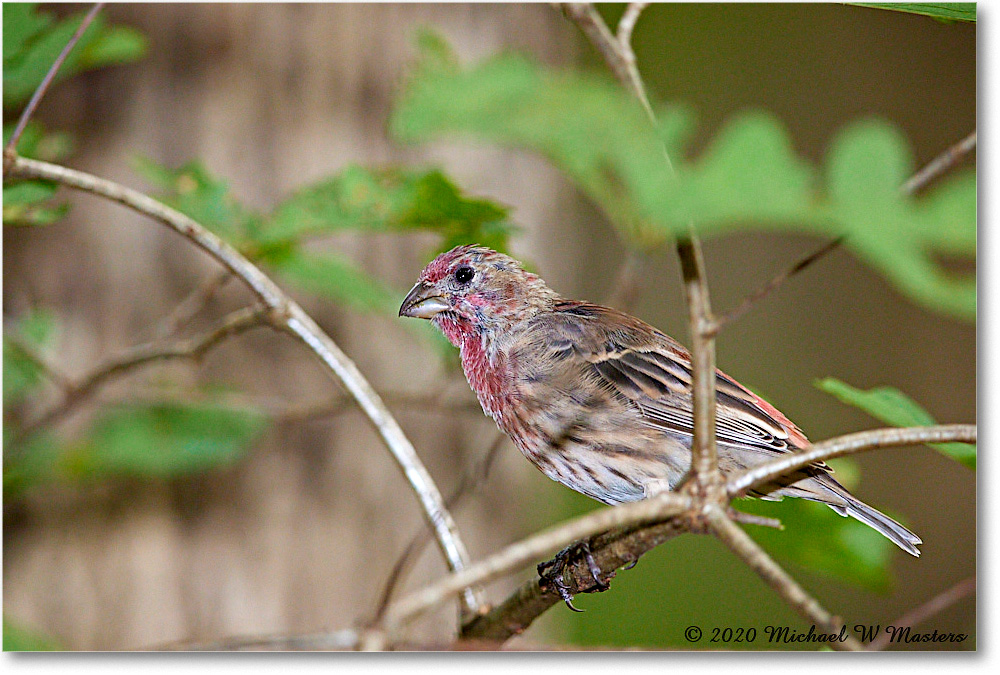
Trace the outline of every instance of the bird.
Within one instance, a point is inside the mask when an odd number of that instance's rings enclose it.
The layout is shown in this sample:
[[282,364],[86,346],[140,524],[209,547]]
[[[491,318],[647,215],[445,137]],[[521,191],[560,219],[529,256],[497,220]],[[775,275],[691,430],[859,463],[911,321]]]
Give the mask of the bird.
[[[690,354],[679,342],[639,319],[610,307],[564,298],[512,257],[479,245],[461,245],[439,255],[426,266],[400,306],[399,316],[430,320],[459,350],[462,368],[483,409],[527,459],[551,479],[609,506],[636,501],[682,485],[690,469],[693,434],[692,367]],[[775,407],[721,371],[716,371],[718,466],[724,474],[731,475],[765,461],[811,447],[804,433]],[[901,524],[855,497],[835,479],[826,463],[816,463],[780,481],[759,488],[750,495],[775,501],[790,496],[822,503],[873,528],[909,554],[919,557],[921,539]]]

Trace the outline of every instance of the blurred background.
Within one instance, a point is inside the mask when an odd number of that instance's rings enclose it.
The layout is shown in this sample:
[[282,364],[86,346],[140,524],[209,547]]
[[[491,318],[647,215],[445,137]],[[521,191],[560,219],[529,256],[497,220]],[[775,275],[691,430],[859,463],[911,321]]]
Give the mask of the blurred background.
[[[196,398],[217,390],[266,412],[267,421],[220,465],[175,472],[67,472],[13,492],[5,469],[3,547],[4,620],[9,625],[66,649],[135,649],[177,642],[205,643],[237,635],[311,633],[347,627],[372,615],[394,564],[422,523],[416,500],[374,430],[300,344],[263,328],[228,340],[199,363],[163,363],[117,380],[52,426],[51,434],[69,447],[95,423],[114,403]],[[548,68],[603,71],[603,63],[574,26],[548,5],[111,4],[104,10],[108,23],[132,27],[148,40],[145,55],[131,63],[84,72],[54,86],[35,117],[48,129],[69,132],[75,146],[63,163],[150,193],[162,189],[135,168],[138,156],[172,169],[198,159],[247,210],[269,211],[296,190],[353,166],[439,167],[465,194],[510,207],[510,248],[565,296],[609,303],[629,252],[605,215],[553,165],[535,153],[455,138],[404,146],[390,135],[389,118],[415,58],[417,29],[430,26],[446,39],[465,66],[509,49],[524,52]],[[696,157],[729,117],[751,108],[766,109],[782,120],[800,157],[819,163],[838,129],[862,116],[879,115],[904,132],[919,167],[976,127],[976,24],[945,24],[922,16],[837,5],[667,5],[650,6],[635,29],[635,51],[652,99],[686,104],[697,116],[689,153]],[[772,401],[814,440],[883,425],[813,386],[828,375],[863,389],[889,384],[908,394],[940,422],[976,421],[976,325],[918,305],[842,247],[784,286],[723,332],[718,343],[719,366]],[[4,329],[42,307],[56,324],[45,357],[73,379],[133,345],[154,340],[176,305],[218,273],[214,264],[180,237],[126,209],[86,195],[59,193],[72,209],[51,226],[3,228]],[[906,521],[925,541],[919,560],[892,549],[875,581],[825,574],[793,561],[788,567],[830,610],[853,623],[885,624],[976,572],[976,473],[924,446],[861,455],[844,469],[859,498]],[[609,593],[578,598],[582,616],[556,606],[514,643],[686,648],[684,627],[807,626],[714,539],[689,535],[669,542],[617,577]],[[388,309],[365,311],[305,286],[281,282],[358,365],[387,402],[446,496],[480,470],[499,434],[480,410],[447,348]],[[473,558],[481,558],[534,531],[598,505],[543,477],[503,439],[488,472],[453,510]],[[704,242],[714,307],[723,311],[821,245],[822,237],[743,232]],[[355,263],[398,303],[442,240],[432,233],[343,232],[321,242]],[[630,311],[685,343],[689,341],[677,257],[668,243],[640,255]],[[232,281],[217,291],[182,334],[196,335],[251,298]],[[922,629],[975,634],[975,598],[970,596],[930,620]],[[456,618],[451,606],[413,626],[412,640],[443,644]],[[404,590],[425,584],[446,571],[435,545],[429,544],[403,582]],[[59,388],[45,384],[8,413],[28,418],[59,400]],[[533,574],[527,570],[488,587],[495,602]],[[81,12],[81,5],[47,5],[58,18]],[[604,16],[616,21],[622,6],[601,6]],[[934,648],[974,649],[974,639]],[[780,537],[809,538],[790,525]]]

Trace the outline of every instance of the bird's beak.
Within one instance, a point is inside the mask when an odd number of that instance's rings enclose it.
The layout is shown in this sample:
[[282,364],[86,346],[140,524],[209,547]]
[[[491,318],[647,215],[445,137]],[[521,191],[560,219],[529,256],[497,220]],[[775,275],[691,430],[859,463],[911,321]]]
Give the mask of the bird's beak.
[[450,309],[450,307],[444,298],[436,294],[435,289],[431,286],[423,282],[418,282],[407,295],[402,304],[399,311],[399,316],[417,318],[430,319],[440,312]]

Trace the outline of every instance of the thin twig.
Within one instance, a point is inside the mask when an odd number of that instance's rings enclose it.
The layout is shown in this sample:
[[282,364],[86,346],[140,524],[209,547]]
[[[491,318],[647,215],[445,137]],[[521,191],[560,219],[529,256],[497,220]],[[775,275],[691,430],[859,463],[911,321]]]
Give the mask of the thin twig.
[[839,237],[826,243],[814,252],[804,258],[787,270],[773,278],[752,294],[743,300],[741,304],[721,316],[717,316],[711,328],[712,334],[717,335],[723,326],[734,321],[742,316],[756,304],[792,277],[811,265],[841,244],[845,237]]
[[[718,507],[710,505],[705,508],[705,520],[718,538],[724,543],[743,561],[749,566],[781,597],[808,621],[818,626],[824,633],[833,634],[839,633],[843,626],[842,621],[829,613],[811,596],[737,525]],[[845,633],[845,641],[832,641],[828,644],[833,648],[853,651],[863,650],[862,645],[852,636]]]
[[[422,527],[415,533],[394,565],[384,585],[377,608],[371,623],[376,624],[381,620],[392,598],[394,592],[405,577],[409,563],[416,560],[417,556],[428,542],[430,533],[426,521]],[[459,484],[445,502],[446,508],[453,510],[459,502],[485,482],[507,435],[497,433],[487,452],[484,460],[476,470],[465,474]]]
[[977,144],[977,131],[973,131],[966,137],[940,154],[911,177],[902,187],[903,193],[912,195],[924,187],[934,179],[944,173],[953,166],[963,157],[974,149]]
[[692,390],[694,430],[692,444],[691,472],[694,486],[711,498],[717,500],[721,499],[722,474],[719,470],[716,437],[715,342],[711,328],[713,323],[701,249],[696,239],[680,238],[677,243],[689,312],[692,346]]
[[211,276],[196,287],[183,299],[176,305],[172,312],[161,321],[154,332],[155,337],[163,338],[174,333],[183,327],[195,317],[208,303],[212,298],[233,276],[227,268]]
[[[750,308],[779,287],[790,278],[838,246],[846,238],[842,236],[825,244],[819,249],[794,265],[791,269],[775,277],[747,298],[738,306],[723,316],[717,317],[713,329],[716,334],[724,326],[745,314]],[[918,171],[900,187],[903,193],[912,195],[927,185],[930,181],[944,173],[975,147],[977,142],[977,132],[974,131],[963,140],[949,148]]]
[[86,14],[78,27],[51,66],[43,79],[33,93],[27,105],[23,111],[11,136],[4,150],[3,171],[5,175],[13,162],[16,155],[17,143],[40,102],[64,62],[83,34],[106,3],[98,2]]
[[6,342],[30,361],[42,372],[44,376],[61,389],[67,391],[72,388],[72,382],[70,378],[51,362],[34,347],[17,335],[9,334],[3,337]]
[[[976,576],[974,575],[961,581],[912,610],[890,624],[893,628],[901,629],[918,625],[975,592],[977,584]],[[891,644],[893,633],[883,629],[877,637],[865,646],[870,651],[882,651]]]
[[[713,328],[715,322],[712,316],[700,242],[692,222],[687,235],[678,239],[677,248],[681,262],[691,327],[693,374],[692,390],[695,426],[692,447],[691,471],[697,487],[718,497],[722,479],[718,466],[715,432],[716,399],[715,392],[715,352]],[[645,6],[641,2],[628,8],[622,18],[626,25],[619,25],[618,38],[612,34],[592,3],[567,3],[563,5],[566,15],[576,23],[602,55],[614,75],[639,101],[654,127],[657,123],[643,83],[629,39],[635,24]],[[670,173],[676,172],[666,147],[661,138],[661,148]]]
[[773,460],[757,465],[729,478],[725,486],[729,499],[744,496],[751,490],[793,473],[814,463],[878,448],[934,443],[957,442],[976,443],[977,429],[975,425],[953,424],[922,427],[880,429],[850,434],[814,444],[810,449],[785,455]]
[[52,425],[65,416],[107,382],[143,366],[166,360],[187,359],[198,360],[225,338],[259,326],[267,325],[266,312],[260,308],[246,307],[229,314],[212,330],[200,336],[169,343],[150,343],[137,346],[112,359],[75,381],[67,378],[64,388],[65,394],[61,401],[26,424],[19,432],[18,436],[23,439],[41,428]]
[[[118,184],[86,173],[41,161],[15,157],[9,172],[16,177],[49,180],[112,200],[158,220],[191,241],[242,280],[270,311],[271,325],[294,336],[308,347],[357,401],[379,433],[419,499],[425,515],[433,525],[440,546],[451,569],[460,571],[468,564],[468,554],[450,514],[445,507],[440,493],[409,440],[378,395],[351,360],[297,303],[289,297],[267,276],[231,246],[187,216],[141,193]],[[481,589],[469,589],[463,595],[463,607],[467,613],[475,613],[483,603]]]
[[390,633],[419,614],[435,607],[469,585],[485,583],[505,573],[522,567],[534,561],[539,557],[556,551],[573,542],[614,529],[639,523],[665,520],[686,510],[692,505],[688,497],[674,493],[662,493],[645,500],[602,509],[542,531],[514,544],[460,572],[453,573],[431,585],[408,595],[391,605],[384,615],[382,626]]
[[630,45],[632,33],[641,13],[651,3],[645,2],[633,2],[628,4],[626,10],[619,21],[616,31],[616,37],[620,45]]

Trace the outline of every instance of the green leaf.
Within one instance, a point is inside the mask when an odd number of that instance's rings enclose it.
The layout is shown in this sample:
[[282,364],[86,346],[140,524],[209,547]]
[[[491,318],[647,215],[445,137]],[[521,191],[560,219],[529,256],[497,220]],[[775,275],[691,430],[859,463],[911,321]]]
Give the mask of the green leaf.
[[57,191],[57,184],[49,182],[35,181],[27,181],[3,186],[3,195],[4,209],[13,204],[29,204],[50,199]]
[[741,500],[738,504],[740,510],[758,515],[779,519],[785,528],[781,530],[764,527],[753,527],[747,530],[767,551],[784,560],[838,579],[876,591],[888,591],[892,581],[890,564],[896,547],[880,533],[852,518],[841,516],[825,505],[801,499],[784,499],[780,503],[761,500]]
[[68,204],[54,205],[45,204],[55,193],[57,189],[56,184],[39,181],[23,181],[3,186],[3,224],[8,225],[47,225],[62,217],[68,210]]
[[[86,13],[81,12],[54,24],[50,13],[38,13],[35,4],[4,3],[4,38],[3,103],[5,110],[23,105],[41,82],[59,54],[80,25]],[[56,77],[57,82],[82,70],[132,61],[142,56],[146,48],[146,39],[130,28],[115,26],[106,28],[104,18],[98,13],[67,57]]]
[[[866,391],[855,388],[837,379],[828,377],[816,382],[818,388],[888,424],[899,427],[928,426],[936,424],[932,416],[918,404],[894,387],[876,387]],[[938,451],[970,468],[975,469],[977,462],[977,445],[962,443],[927,444]]]
[[80,59],[80,68],[87,70],[110,65],[119,65],[133,62],[145,56],[148,48],[148,41],[146,37],[136,30],[126,26],[110,26],[99,34],[95,38],[82,52]]
[[[5,615],[3,621],[3,651],[8,652],[37,651],[59,651],[63,648],[52,638],[37,631],[25,627],[8,619]],[[4,19],[7,20],[6,11],[8,3],[4,3]]]
[[200,472],[232,464],[246,453],[250,445],[267,428],[268,418],[261,413],[250,408],[237,409],[214,404],[159,403],[119,405],[103,411],[95,423],[85,444],[76,455],[64,460],[66,469],[80,475],[118,475],[165,478]]
[[[976,259],[976,181],[974,172],[963,171],[915,199],[901,195],[900,186],[913,170],[912,151],[900,131],[882,120],[865,120],[845,128],[832,143],[823,173],[796,154],[786,129],[773,116],[762,112],[741,113],[726,123],[700,156],[688,160],[690,114],[674,105],[658,113],[659,127],[654,129],[630,95],[606,78],[548,70],[517,54],[502,54],[469,68],[458,67],[440,38],[421,37],[422,53],[391,115],[391,130],[400,141],[416,142],[454,136],[532,150],[548,158],[602,208],[630,247],[652,245],[684,233],[692,222],[705,237],[747,229],[790,231],[846,237],[846,245],[909,296],[929,308],[971,321],[976,313],[976,276],[950,274],[936,258],[942,254]],[[663,158],[663,144],[672,160],[673,172]]]
[[240,246],[245,240],[257,216],[234,198],[226,182],[216,177],[200,162],[192,161],[176,169],[171,169],[139,156],[133,163],[133,169],[161,191],[159,197],[163,202],[188,216],[233,245]]
[[47,13],[41,14],[36,11],[37,3],[19,3],[9,2],[3,4],[3,57],[5,64],[23,50],[27,42],[50,25],[53,20],[52,15]]
[[43,373],[41,368],[20,346],[19,342],[11,339],[12,335],[25,345],[33,350],[41,352],[49,343],[55,331],[56,324],[55,317],[47,311],[35,309],[9,326],[5,327],[3,343],[3,397],[4,407],[14,405],[29,396],[42,380]]
[[13,432],[8,432],[6,424],[4,431],[5,460],[3,467],[3,495],[11,504],[20,498],[33,487],[49,482],[62,476],[60,463],[66,449],[48,431],[39,431],[25,439],[21,439],[15,444],[13,440]]
[[489,201],[465,196],[440,170],[420,171],[396,169],[372,169],[351,165],[335,176],[300,190],[278,205],[271,216],[262,225],[256,239],[266,245],[278,242],[291,243],[303,237],[351,229],[380,232],[407,230],[427,230],[443,235],[445,244],[477,242],[504,250],[513,227],[507,222],[508,209]]
[[[41,32],[25,43],[19,52],[4,60],[3,85],[3,108],[10,108],[26,103],[83,20],[85,13],[78,13]],[[88,27],[66,59],[56,79],[62,80],[75,70],[82,50],[103,28],[103,19],[99,14]]]
[[946,21],[962,21],[975,22],[977,17],[977,10],[976,3],[965,3],[955,2],[953,3],[850,3],[858,6],[919,14]]
[[353,263],[333,253],[317,253],[302,251],[296,251],[270,262],[282,278],[310,293],[314,293],[363,311],[387,312],[394,311],[398,304],[400,295],[386,288],[383,284],[356,267]]
[[[33,120],[28,122],[19,139],[17,149],[19,155],[49,161],[58,161],[68,156],[73,148],[73,141],[69,134],[62,132],[46,132],[41,124]],[[13,133],[16,123],[11,123],[3,126],[3,144],[6,145]]]

